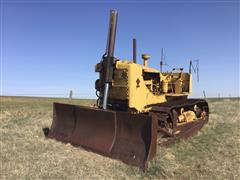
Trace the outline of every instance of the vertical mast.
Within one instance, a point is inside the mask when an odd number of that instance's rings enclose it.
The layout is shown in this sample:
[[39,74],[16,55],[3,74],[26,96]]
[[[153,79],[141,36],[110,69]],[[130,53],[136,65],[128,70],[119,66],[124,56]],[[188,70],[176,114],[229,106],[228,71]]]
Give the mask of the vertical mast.
[[114,64],[114,52],[116,33],[117,25],[117,21],[118,15],[117,11],[111,9],[110,14],[109,27],[107,45],[107,50],[106,55],[103,60],[104,74],[104,86],[103,105],[103,109],[107,109],[107,102],[109,86],[112,81]]

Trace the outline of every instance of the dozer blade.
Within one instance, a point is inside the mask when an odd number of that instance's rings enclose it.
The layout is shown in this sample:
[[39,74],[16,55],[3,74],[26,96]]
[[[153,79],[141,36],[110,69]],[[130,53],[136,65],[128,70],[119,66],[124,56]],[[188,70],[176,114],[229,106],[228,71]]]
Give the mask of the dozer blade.
[[157,143],[157,120],[154,114],[152,115],[143,115],[131,114],[127,112],[121,112],[81,106],[66,104],[54,103],[53,108],[53,121],[49,132],[48,137],[64,142],[69,142],[73,145],[79,145],[84,148],[112,158],[119,159],[128,164],[137,166],[143,169],[146,169],[149,161],[155,156]]

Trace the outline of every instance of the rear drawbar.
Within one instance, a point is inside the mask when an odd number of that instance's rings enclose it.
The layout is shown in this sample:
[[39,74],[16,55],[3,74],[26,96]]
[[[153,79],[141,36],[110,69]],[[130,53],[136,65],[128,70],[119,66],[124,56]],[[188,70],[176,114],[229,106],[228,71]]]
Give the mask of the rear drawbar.
[[157,138],[157,119],[155,114],[151,114],[147,115],[143,114],[133,114],[125,112],[114,111],[68,104],[54,103],[53,106],[53,121],[49,132],[48,137],[64,142],[68,142],[74,145],[81,146],[86,149],[113,158],[118,159],[128,164],[137,166],[143,169],[147,169],[148,163],[156,154]]

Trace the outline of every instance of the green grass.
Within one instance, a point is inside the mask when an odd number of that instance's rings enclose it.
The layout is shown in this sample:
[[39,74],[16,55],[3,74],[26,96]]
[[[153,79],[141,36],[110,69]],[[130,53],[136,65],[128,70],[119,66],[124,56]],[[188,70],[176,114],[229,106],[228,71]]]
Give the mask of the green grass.
[[42,131],[42,127],[50,127],[52,120],[52,102],[60,102],[78,104],[90,106],[94,104],[95,100],[74,100],[70,102],[66,99],[17,97],[1,97],[0,133],[1,141],[0,140],[1,154],[0,179],[240,179],[240,114],[239,99],[208,99],[211,111],[209,123],[193,137],[179,142],[168,147],[158,147],[156,157],[150,164],[148,171],[144,172],[135,167],[128,166],[120,161],[111,159],[79,148],[50,139],[45,138]]

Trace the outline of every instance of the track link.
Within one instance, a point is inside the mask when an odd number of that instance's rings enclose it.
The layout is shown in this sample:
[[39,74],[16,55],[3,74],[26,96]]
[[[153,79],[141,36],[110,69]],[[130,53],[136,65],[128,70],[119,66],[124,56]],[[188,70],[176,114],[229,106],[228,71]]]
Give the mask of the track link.
[[[168,102],[155,105],[152,106],[151,113],[153,113],[156,115],[158,122],[158,145],[165,145],[170,144],[182,138],[186,138],[192,135],[202,128],[204,124],[208,121],[209,115],[209,110],[208,103],[203,99],[182,99],[184,100],[172,101],[168,101]],[[178,123],[177,120],[182,108],[185,110],[189,111],[195,111],[193,108],[197,106],[199,109],[195,112],[197,119],[191,122],[183,123]]]

